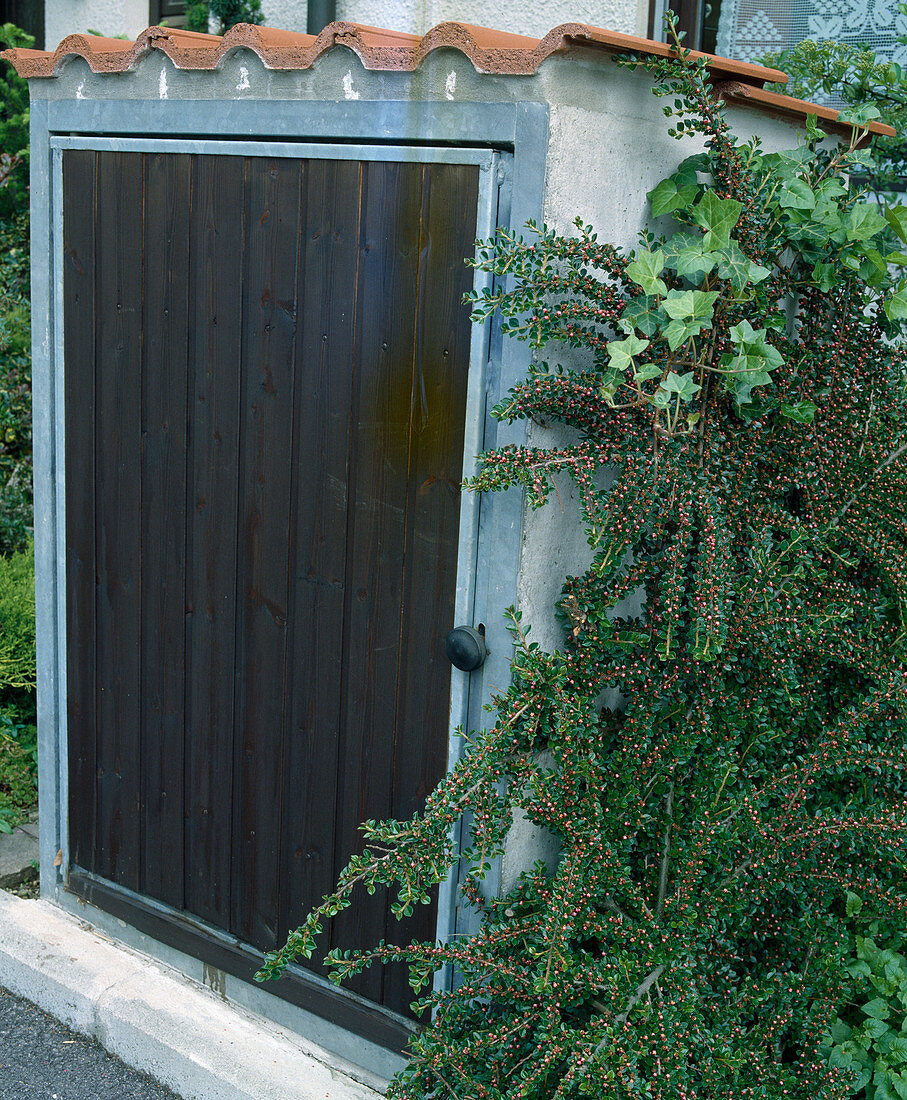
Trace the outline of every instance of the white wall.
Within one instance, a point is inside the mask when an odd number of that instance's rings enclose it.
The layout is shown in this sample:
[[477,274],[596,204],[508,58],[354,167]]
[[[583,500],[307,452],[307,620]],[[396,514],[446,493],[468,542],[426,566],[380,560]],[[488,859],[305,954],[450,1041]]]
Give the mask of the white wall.
[[[541,38],[553,27],[565,22],[577,21],[631,34],[644,34],[648,9],[647,0],[544,0],[534,3],[530,0],[499,0],[491,7],[483,0],[337,0],[337,18],[367,25],[422,34],[435,25],[447,21],[459,21]],[[262,0],[266,25],[301,31],[306,30],[306,4],[297,0]]]
[[[648,8],[647,0],[543,0],[498,0],[492,7],[482,0],[337,0],[337,19],[368,25],[420,34],[441,22],[454,20],[541,38],[558,23],[577,21],[626,33],[644,35]],[[149,0],[45,0],[45,46],[52,50],[68,34],[92,29],[108,36],[126,35],[134,39],[149,23]],[[305,33],[307,17],[306,0],[263,0],[262,7],[265,25]]]
[[132,40],[149,25],[149,0],[45,0],[45,47],[52,51],[67,34],[94,30],[105,36],[114,37],[124,34]]

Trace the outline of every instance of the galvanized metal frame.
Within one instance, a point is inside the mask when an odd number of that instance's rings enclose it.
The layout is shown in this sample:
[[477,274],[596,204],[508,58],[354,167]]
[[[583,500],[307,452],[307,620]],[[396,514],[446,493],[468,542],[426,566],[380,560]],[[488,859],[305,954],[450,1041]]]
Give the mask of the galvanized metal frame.
[[[66,726],[66,601],[62,295],[62,150],[82,148],[310,157],[314,156],[478,164],[481,171],[478,236],[489,236],[497,225],[522,226],[529,218],[542,219],[548,124],[548,106],[536,103],[432,103],[415,113],[411,101],[302,102],[218,101],[34,100],[31,110],[32,271],[36,574],[37,579],[39,768],[41,789],[41,892],[72,912],[81,912],[79,902],[64,890],[68,858],[68,776]],[[520,494],[514,492],[479,498],[467,493],[461,505],[456,621],[485,624],[490,654],[483,668],[470,676],[453,670],[451,697],[451,725],[481,726],[483,704],[509,681],[510,640],[502,619],[503,608],[516,602],[522,511]],[[501,341],[493,327],[474,326],[471,349],[464,476],[474,473],[476,455],[486,447],[525,441],[524,425],[499,425],[487,411],[525,372],[529,354],[525,345]],[[123,940],[181,965],[178,955],[99,912],[91,918]],[[438,934],[467,931],[468,917],[457,911],[457,890],[450,880],[439,899]],[[267,1015],[274,1014],[274,998],[257,988],[234,981],[233,999]],[[461,753],[460,738],[450,739],[451,766]],[[476,288],[486,285],[478,272]]]

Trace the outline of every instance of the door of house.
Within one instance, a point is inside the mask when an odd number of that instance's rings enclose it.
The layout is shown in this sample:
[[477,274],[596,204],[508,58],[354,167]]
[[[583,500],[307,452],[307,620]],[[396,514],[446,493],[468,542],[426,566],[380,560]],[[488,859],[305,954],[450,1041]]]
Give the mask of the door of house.
[[[149,150],[67,147],[62,154],[68,743],[70,889],[187,952],[248,978],[261,951],[275,948],[329,888],[360,840],[360,820],[412,815],[443,773],[447,762],[451,675],[443,640],[453,621],[471,327],[462,297],[473,281],[464,263],[476,234],[480,163],[383,156],[305,155],[304,146],[269,155]],[[347,995],[331,992],[314,966],[272,990],[387,1044],[401,1041],[410,993],[402,967],[368,970]],[[330,928],[325,947],[434,937],[436,913],[427,907],[401,927],[378,895],[362,898]]]

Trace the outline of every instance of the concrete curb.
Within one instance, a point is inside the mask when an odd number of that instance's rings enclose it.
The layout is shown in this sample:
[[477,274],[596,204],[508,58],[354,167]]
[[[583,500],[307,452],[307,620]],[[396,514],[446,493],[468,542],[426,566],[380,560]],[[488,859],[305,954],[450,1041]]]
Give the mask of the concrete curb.
[[133,1068],[144,1071],[189,1100],[377,1100],[383,1093],[381,1080],[252,1013],[221,1000],[205,988],[152,959],[114,943],[47,901],[23,900],[0,891],[0,985],[29,1000],[75,1030],[91,1036]]

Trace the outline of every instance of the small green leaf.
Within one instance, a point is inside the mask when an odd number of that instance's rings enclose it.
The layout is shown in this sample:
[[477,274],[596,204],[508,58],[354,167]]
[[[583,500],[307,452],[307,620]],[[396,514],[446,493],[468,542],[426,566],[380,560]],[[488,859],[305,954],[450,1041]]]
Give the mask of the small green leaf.
[[844,226],[848,241],[863,241],[871,239],[885,228],[886,220],[876,209],[864,204],[858,204],[849,210],[844,217]]
[[848,890],[846,892],[845,911],[847,916],[850,917],[859,914],[863,906],[863,901],[858,895]]
[[696,197],[699,188],[694,178],[694,182],[679,182],[675,175],[664,180],[654,189],[646,194],[650,202],[653,216],[658,217],[677,210],[686,209],[692,204]]
[[801,179],[792,179],[784,184],[780,191],[778,200],[781,207],[804,210],[813,210],[816,204],[816,196],[812,189]]
[[[780,411],[782,416],[795,422],[807,424],[813,421],[817,407],[814,403],[805,400],[792,404],[788,404],[782,405]],[[848,912],[847,916],[854,915]]]
[[655,378],[660,378],[662,373],[662,368],[651,364],[647,364],[635,371],[633,377],[635,382],[640,383],[651,380]]
[[700,391],[701,386],[697,384],[692,373],[680,375],[675,372],[670,371],[661,386],[666,391],[677,395],[684,401],[689,401]]
[[730,235],[738,220],[743,209],[742,203],[732,199],[722,199],[713,191],[707,190],[692,211],[693,220],[705,230],[703,246],[706,250],[726,248],[730,241]]
[[611,367],[618,371],[625,371],[633,365],[633,358],[649,346],[650,341],[639,338],[631,334],[626,339],[610,341],[607,346]]
[[871,1001],[862,1007],[863,1013],[877,1020],[887,1020],[891,1011],[891,1007],[888,1002],[880,998],[876,998]]
[[622,313],[618,326],[629,335],[636,329],[648,337],[654,336],[663,318],[662,314],[654,305],[654,299],[649,296],[639,296],[627,302]]
[[821,290],[826,292],[832,289],[836,284],[838,280],[835,265],[821,262],[814,265],[812,275],[814,284]]
[[694,290],[678,291],[674,290],[669,293],[662,306],[665,313],[673,319],[684,320],[706,323],[711,322],[713,314],[714,304],[719,295],[718,291],[700,291]]
[[667,293],[667,287],[663,280],[658,277],[666,265],[666,257],[662,251],[658,250],[654,252],[643,251],[637,254],[637,258],[626,266],[626,274],[635,283],[641,287],[645,294],[663,296]]
[[900,320],[907,318],[907,285],[901,284],[898,290],[891,295],[884,303],[883,308],[886,315],[891,321]]

